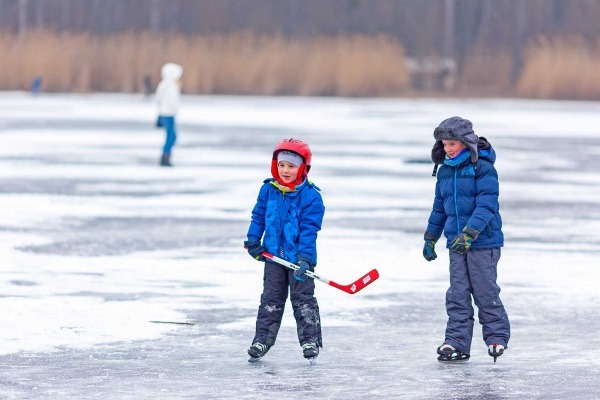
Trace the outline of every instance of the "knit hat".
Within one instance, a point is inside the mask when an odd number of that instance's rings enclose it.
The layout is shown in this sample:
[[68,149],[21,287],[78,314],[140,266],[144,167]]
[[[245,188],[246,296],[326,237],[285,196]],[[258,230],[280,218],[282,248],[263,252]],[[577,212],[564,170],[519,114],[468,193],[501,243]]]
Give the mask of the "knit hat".
[[291,163],[298,167],[300,167],[304,162],[303,158],[298,154],[290,151],[280,151],[277,155],[277,162],[286,161]]
[[433,147],[431,155],[434,163],[443,165],[445,156],[442,140],[453,140],[462,142],[470,151],[471,155],[471,160],[474,164],[478,159],[478,148],[477,150],[478,137],[474,132],[470,121],[457,116],[453,116],[441,122],[438,127],[434,129],[434,138],[436,142]]

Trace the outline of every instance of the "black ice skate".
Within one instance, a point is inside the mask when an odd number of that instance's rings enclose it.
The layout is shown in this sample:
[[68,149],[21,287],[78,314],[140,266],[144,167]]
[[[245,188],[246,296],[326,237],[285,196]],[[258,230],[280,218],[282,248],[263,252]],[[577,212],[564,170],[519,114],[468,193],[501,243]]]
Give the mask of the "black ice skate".
[[506,348],[502,345],[498,344],[492,344],[488,346],[488,354],[494,358],[494,364],[496,361],[497,357],[501,356]]
[[467,361],[470,357],[470,355],[461,352],[452,346],[448,344],[444,344],[437,348],[437,353],[439,354],[438,361],[441,362],[456,362]]
[[304,358],[308,359],[311,365],[317,364],[316,363],[316,359],[319,354],[319,348],[317,344],[312,342],[309,342],[302,345],[303,353]]
[[250,346],[247,351],[247,352],[250,357],[248,361],[251,362],[255,362],[259,360],[267,353],[271,346],[266,345],[259,342],[256,342]]

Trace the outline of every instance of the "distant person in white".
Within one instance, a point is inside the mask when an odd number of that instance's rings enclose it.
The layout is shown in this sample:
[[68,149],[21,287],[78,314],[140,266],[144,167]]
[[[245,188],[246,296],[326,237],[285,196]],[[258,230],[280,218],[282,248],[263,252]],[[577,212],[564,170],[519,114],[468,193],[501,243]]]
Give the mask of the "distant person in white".
[[156,97],[158,108],[158,115],[157,126],[165,128],[166,134],[166,138],[160,162],[160,166],[172,166],[170,161],[171,151],[176,141],[176,132],[175,117],[179,109],[181,92],[180,87],[180,82],[183,72],[183,66],[173,63],[167,63],[162,67],[161,72],[162,81],[158,84],[156,91]]

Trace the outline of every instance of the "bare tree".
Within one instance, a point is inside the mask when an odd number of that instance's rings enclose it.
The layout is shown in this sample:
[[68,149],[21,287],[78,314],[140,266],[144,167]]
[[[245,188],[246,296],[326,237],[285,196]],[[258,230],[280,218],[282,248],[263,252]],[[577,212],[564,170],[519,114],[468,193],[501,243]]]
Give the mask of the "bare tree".
[[150,30],[154,32],[155,32],[159,31],[160,27],[160,19],[159,0],[151,0],[150,7]]
[[446,58],[454,58],[454,18],[455,0],[445,0],[444,9],[444,29],[443,52],[443,56]]
[[24,37],[26,33],[28,27],[27,26],[27,0],[19,0],[18,5],[18,29],[19,37]]
[[523,48],[525,37],[525,26],[527,19],[527,13],[526,0],[516,0],[514,7],[515,24],[513,45],[512,50],[512,56],[513,62],[510,76],[511,84],[515,85],[518,79],[523,63]]

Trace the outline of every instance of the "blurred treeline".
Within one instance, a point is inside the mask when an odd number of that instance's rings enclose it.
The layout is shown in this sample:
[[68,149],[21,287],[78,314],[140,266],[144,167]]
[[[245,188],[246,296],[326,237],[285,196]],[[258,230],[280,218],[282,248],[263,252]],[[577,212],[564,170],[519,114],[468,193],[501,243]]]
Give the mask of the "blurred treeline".
[[43,89],[51,91],[143,91],[143,76],[149,74],[155,86],[160,67],[166,61],[180,62],[185,68],[183,87],[187,93],[375,96],[406,95],[426,92],[471,95],[515,95],[548,98],[600,99],[600,7],[600,1],[578,0],[196,0],[0,0],[0,89],[25,89],[35,74],[43,76]]

